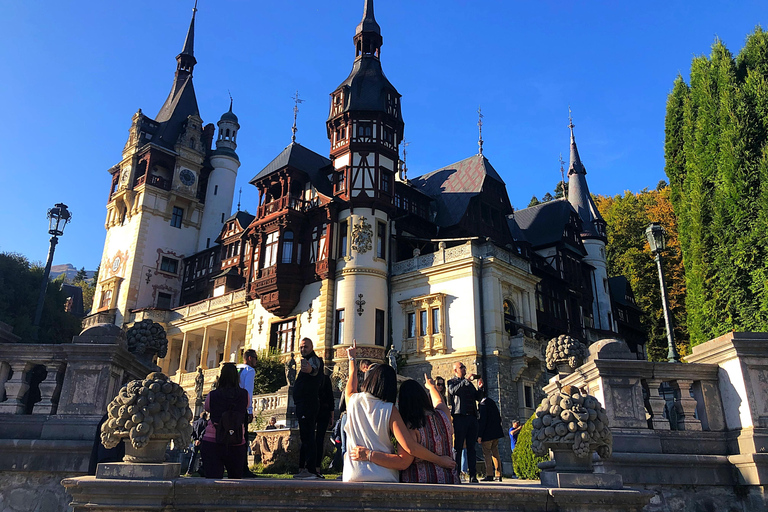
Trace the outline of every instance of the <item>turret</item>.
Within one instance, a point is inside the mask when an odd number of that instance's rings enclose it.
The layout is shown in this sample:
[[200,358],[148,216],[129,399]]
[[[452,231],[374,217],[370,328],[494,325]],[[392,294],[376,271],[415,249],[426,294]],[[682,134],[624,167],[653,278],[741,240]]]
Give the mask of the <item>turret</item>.
[[240,127],[237,116],[232,112],[232,101],[230,101],[230,109],[223,114],[217,124],[218,128],[218,135],[216,141],[216,148],[210,156],[210,162],[213,169],[208,178],[206,196],[206,201],[198,244],[198,252],[211,246],[219,235],[226,219],[230,217],[231,212],[237,174],[240,164],[239,158],[235,151],[237,146],[236,139]]

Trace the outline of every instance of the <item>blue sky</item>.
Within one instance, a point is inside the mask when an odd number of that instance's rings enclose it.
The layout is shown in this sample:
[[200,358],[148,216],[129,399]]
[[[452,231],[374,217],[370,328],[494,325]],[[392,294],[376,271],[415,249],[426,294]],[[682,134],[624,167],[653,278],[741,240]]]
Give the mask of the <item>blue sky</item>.
[[[533,195],[542,196],[560,180],[558,156],[568,157],[568,106],[573,109],[576,136],[591,192],[611,195],[653,187],[663,178],[664,103],[678,72],[687,78],[692,56],[708,53],[716,36],[736,55],[755,25],[768,26],[768,4],[764,1],[716,2],[584,2],[468,0],[376,0],[375,12],[383,34],[382,63],[386,75],[401,94],[411,178],[477,153],[477,107],[483,106],[485,154],[505,180],[512,205],[524,209]],[[191,14],[192,0],[111,2],[87,0],[71,2],[0,0],[0,84],[4,129],[0,141],[0,251],[20,252],[34,261],[45,260],[48,244],[46,210],[59,201],[68,204],[74,215],[58,245],[54,262],[94,270],[101,258],[110,167],[119,161],[132,116],[139,108],[154,118],[168,93]],[[363,0],[268,2],[241,0],[200,0],[196,26],[194,82],[203,121],[214,124],[228,107],[230,90],[241,126],[238,138],[243,209],[254,211],[258,192],[247,182],[290,142],[294,91],[307,101],[300,106],[298,142],[324,156],[330,151],[325,129],[330,92],[349,75],[354,55],[352,36],[362,14]]]

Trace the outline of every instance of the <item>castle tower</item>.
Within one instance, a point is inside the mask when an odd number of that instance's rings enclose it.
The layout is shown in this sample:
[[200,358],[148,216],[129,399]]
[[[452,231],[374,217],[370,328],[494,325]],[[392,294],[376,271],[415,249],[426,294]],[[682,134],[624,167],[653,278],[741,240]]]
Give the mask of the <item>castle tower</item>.
[[206,163],[206,154],[210,147],[213,126],[203,129],[192,80],[192,73],[197,62],[194,56],[194,32],[196,8],[193,13],[182,51],[176,56],[177,66],[171,90],[155,119],[151,119],[139,110],[133,117],[128,139],[120,162],[109,170],[112,180],[107,206],[106,237],[94,303],[97,321],[106,321],[121,325],[127,321],[131,310],[153,307],[169,309],[178,305],[183,259],[196,251],[202,224],[208,176],[211,170]]
[[326,127],[331,146],[330,154],[334,169],[334,196],[344,204],[338,215],[339,251],[336,276],[336,329],[334,342],[348,344],[356,337],[359,346],[382,347],[368,350],[372,358],[382,356],[388,339],[388,278],[390,217],[394,212],[394,183],[399,161],[398,147],[403,137],[404,124],[401,116],[400,95],[384,75],[380,61],[382,41],[380,28],[374,17],[373,0],[366,0],[362,19],[354,34],[355,57],[351,73],[331,94],[331,105]]
[[616,331],[611,305],[607,273],[606,248],[607,239],[606,232],[606,224],[590,195],[586,178],[586,171],[580,159],[573,131],[574,126],[571,119],[569,126],[570,130],[570,161],[568,173],[568,200],[582,221],[582,231],[580,236],[588,255],[583,260],[594,267],[593,292],[593,317],[595,321],[595,328],[608,331]]
[[208,177],[207,188],[205,196],[206,200],[201,229],[197,249],[199,251],[209,248],[215,241],[221,232],[225,220],[230,217],[231,212],[237,174],[240,164],[239,158],[235,151],[237,146],[236,142],[237,134],[240,128],[237,116],[232,112],[232,101],[230,101],[230,109],[222,115],[218,123],[218,136],[216,142],[216,149],[210,154],[210,163],[213,168]]

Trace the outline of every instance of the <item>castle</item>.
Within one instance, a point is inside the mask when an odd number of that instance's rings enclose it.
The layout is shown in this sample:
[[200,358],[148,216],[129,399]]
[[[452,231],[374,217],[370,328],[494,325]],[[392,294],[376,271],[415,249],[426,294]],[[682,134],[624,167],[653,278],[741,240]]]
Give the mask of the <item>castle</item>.
[[170,94],[154,119],[139,110],[134,116],[120,162],[112,167],[106,222],[107,234],[93,309],[85,324],[113,323],[123,327],[148,317],[165,325],[169,341],[168,355],[157,363],[185,388],[193,386],[197,368],[202,368],[209,386],[222,361],[238,361],[245,348],[272,349],[289,361],[302,337],[310,337],[329,367],[346,358],[346,349],[355,338],[363,357],[381,361],[394,349],[403,375],[418,377],[425,371],[449,378],[454,361],[464,361],[469,371],[485,377],[490,394],[499,401],[504,421],[531,416],[545,371],[543,345],[553,336],[566,333],[586,341],[623,337],[639,359],[645,358],[639,312],[624,278],[607,278],[605,224],[590,196],[571,122],[567,197],[514,212],[504,182],[479,145],[478,153],[419,177],[409,177],[399,152],[404,130],[400,93],[384,74],[381,60],[382,32],[374,16],[373,0],[365,0],[363,19],[355,29],[352,71],[332,92],[326,128],[331,149],[320,154],[293,141],[249,181],[259,192],[259,202],[232,213],[235,180],[241,164],[236,151],[240,123],[231,106],[214,126],[202,121],[193,85],[195,11],[180,54]]

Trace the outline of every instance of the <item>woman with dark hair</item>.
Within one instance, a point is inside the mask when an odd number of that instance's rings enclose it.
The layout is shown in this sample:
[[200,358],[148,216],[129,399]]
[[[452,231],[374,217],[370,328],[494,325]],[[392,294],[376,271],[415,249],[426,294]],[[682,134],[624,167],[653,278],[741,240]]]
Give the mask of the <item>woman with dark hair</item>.
[[247,456],[247,449],[244,433],[248,402],[248,392],[240,386],[239,377],[235,363],[224,363],[220,372],[217,388],[208,394],[205,401],[204,409],[209,412],[210,418],[201,442],[201,454],[207,478],[222,478],[226,467],[229,479],[242,478]]
[[[398,399],[398,409],[407,428],[418,443],[438,455],[451,456],[453,431],[448,408],[442,400],[434,381],[425,374],[426,386],[430,393],[432,399],[417,381],[410,379],[401,384]],[[461,483],[455,468],[445,468],[426,460],[416,459],[406,468],[400,471],[400,481],[410,483]],[[377,463],[386,467],[396,467],[397,461],[393,458],[377,457]],[[361,457],[366,457],[365,450],[361,450]]]
[[[348,451],[344,456],[343,481],[395,482],[399,481],[398,470],[406,469],[415,457],[449,469],[455,467],[455,462],[450,455],[441,456],[434,453],[414,440],[394,403],[397,397],[397,375],[392,367],[380,364],[373,367],[368,371],[360,392],[357,392],[356,341],[353,340],[353,346],[348,349],[349,365],[349,376],[345,392],[348,419],[344,429],[347,436]],[[391,438],[394,434],[398,444],[398,451],[396,454]]]

